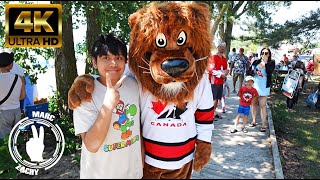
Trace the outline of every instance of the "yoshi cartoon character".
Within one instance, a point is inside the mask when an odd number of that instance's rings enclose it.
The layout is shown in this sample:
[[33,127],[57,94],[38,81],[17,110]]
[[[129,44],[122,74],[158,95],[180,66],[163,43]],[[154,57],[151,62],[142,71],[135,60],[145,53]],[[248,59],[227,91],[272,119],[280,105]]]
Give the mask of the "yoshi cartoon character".
[[119,117],[118,121],[114,122],[113,124],[113,128],[122,131],[121,139],[126,140],[124,139],[128,139],[132,134],[132,130],[131,132],[130,127],[134,125],[134,121],[133,118],[137,113],[137,107],[133,104],[126,106],[124,112],[119,113]]

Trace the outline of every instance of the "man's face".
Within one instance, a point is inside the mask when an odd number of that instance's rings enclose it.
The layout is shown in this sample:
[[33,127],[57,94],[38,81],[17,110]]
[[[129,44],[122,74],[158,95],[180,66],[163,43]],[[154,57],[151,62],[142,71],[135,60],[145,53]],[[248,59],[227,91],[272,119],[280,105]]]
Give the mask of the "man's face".
[[226,48],[226,47],[223,46],[219,46],[218,49],[219,54],[220,53],[224,53]]
[[123,73],[125,68],[126,60],[124,56],[122,55],[115,55],[109,52],[108,53],[107,55],[98,56],[96,60],[94,58],[93,61],[93,66],[98,69],[99,74],[104,80],[106,77],[106,73],[108,72],[111,78],[112,83],[113,82],[117,82],[120,78]]
[[239,55],[243,55],[244,51],[245,50],[239,50]]

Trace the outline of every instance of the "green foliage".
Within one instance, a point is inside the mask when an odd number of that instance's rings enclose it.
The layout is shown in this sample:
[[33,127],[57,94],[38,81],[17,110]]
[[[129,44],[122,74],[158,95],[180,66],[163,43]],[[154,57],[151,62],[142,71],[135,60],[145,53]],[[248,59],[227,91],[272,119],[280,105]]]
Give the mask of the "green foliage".
[[[288,112],[286,109],[286,97],[281,94],[273,94],[272,118],[274,122],[275,131],[277,136],[289,142],[291,148],[292,148],[297,152],[299,152],[299,162],[304,166],[301,166],[304,173],[303,177],[306,179],[313,179],[319,177],[320,173],[319,169],[320,167],[320,123],[319,112],[311,109],[305,106],[304,100],[307,95],[301,93],[297,104],[294,106],[295,112]],[[292,172],[287,170],[287,174]]]
[[[41,66],[38,61],[36,56],[39,55],[43,57],[46,61],[53,57],[53,49],[51,48],[12,48],[11,50],[15,53],[14,58],[15,62],[21,66],[24,70],[25,74],[30,76],[30,80],[32,84],[35,84],[38,78],[38,74],[47,72],[46,71],[46,67]],[[5,41],[4,35],[5,37],[4,30],[4,23],[0,22],[0,47],[5,47]],[[3,6],[0,6],[0,15],[4,15],[4,10],[5,4],[8,2],[0,2]]]
[[314,40],[317,41],[319,37],[320,17],[320,11],[319,7],[316,11],[312,11],[307,15],[305,15],[298,19],[291,21],[287,21],[282,25],[278,24],[266,23],[262,23],[258,21],[251,25],[251,28],[247,29],[255,32],[255,36],[245,36],[241,38],[245,39],[251,39],[258,43],[263,43],[267,45],[267,46],[271,46],[275,48],[279,47],[283,43],[288,43],[293,44],[298,42],[302,44],[305,44],[305,48],[312,48],[317,45],[312,43]]
[[150,3],[150,1],[133,1],[135,2],[129,1],[112,1],[110,2],[103,2],[102,5],[101,9],[102,21],[102,32],[109,33],[113,32],[116,36],[120,37],[126,41],[127,43],[129,39],[130,30],[128,22],[128,17],[138,9],[142,7],[144,5]]
[[59,114],[58,104],[60,96],[59,96],[57,92],[55,92],[53,96],[49,97],[49,112],[54,115],[55,115],[56,119],[55,120],[61,129],[64,135],[65,141],[65,146],[64,155],[68,155],[76,153],[80,148],[81,146],[81,140],[80,138],[75,136],[73,121],[71,117],[63,117],[65,116],[60,117]]
[[249,41],[244,41],[236,39],[231,41],[231,45],[232,49],[234,46],[237,50],[238,53],[239,48],[244,48],[245,51],[244,52],[245,56],[249,50],[250,51],[257,52],[258,48],[258,45],[253,43],[252,41],[248,40]]
[[[9,135],[10,134],[6,135],[4,139],[0,139],[0,179],[17,179],[18,172],[15,168],[18,164],[13,160],[10,154],[8,146]],[[20,142],[23,140],[19,136],[17,141]]]

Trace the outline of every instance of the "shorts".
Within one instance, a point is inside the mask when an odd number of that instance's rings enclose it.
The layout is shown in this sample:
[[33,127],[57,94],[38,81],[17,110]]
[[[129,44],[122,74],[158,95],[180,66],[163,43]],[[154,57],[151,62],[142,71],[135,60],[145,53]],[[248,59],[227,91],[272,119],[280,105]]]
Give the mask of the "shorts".
[[240,114],[247,115],[247,117],[250,113],[250,106],[245,106],[239,105],[238,110],[238,114]]
[[221,100],[223,91],[223,84],[211,84],[211,87],[213,96],[213,100]]
[[21,119],[21,112],[20,108],[16,108],[18,109],[4,110],[0,110],[0,139],[2,139],[6,136],[4,135],[10,134],[11,131],[15,124],[19,122]]
[[242,82],[243,82],[244,78],[244,74],[239,74],[233,73],[233,81],[237,81],[239,76],[239,81]]

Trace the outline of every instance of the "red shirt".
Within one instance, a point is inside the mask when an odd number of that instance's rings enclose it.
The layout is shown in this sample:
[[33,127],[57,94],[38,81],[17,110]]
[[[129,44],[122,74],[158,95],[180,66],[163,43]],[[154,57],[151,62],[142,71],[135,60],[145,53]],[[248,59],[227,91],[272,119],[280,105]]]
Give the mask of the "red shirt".
[[[221,58],[216,54],[214,55],[213,55],[209,61],[209,69],[208,67],[209,75],[209,79],[211,83],[212,74],[212,70],[226,70],[227,68],[227,61],[225,57],[223,55]],[[215,77],[214,80],[214,84],[224,84],[224,79],[220,77],[221,78]]]
[[306,68],[307,70],[308,71],[309,71],[313,72],[314,70],[314,65],[313,60],[309,60]]
[[258,96],[258,93],[256,89],[252,87],[250,88],[245,87],[247,86],[242,86],[239,91],[238,93],[240,98],[240,105],[245,106],[250,106],[253,98]]

